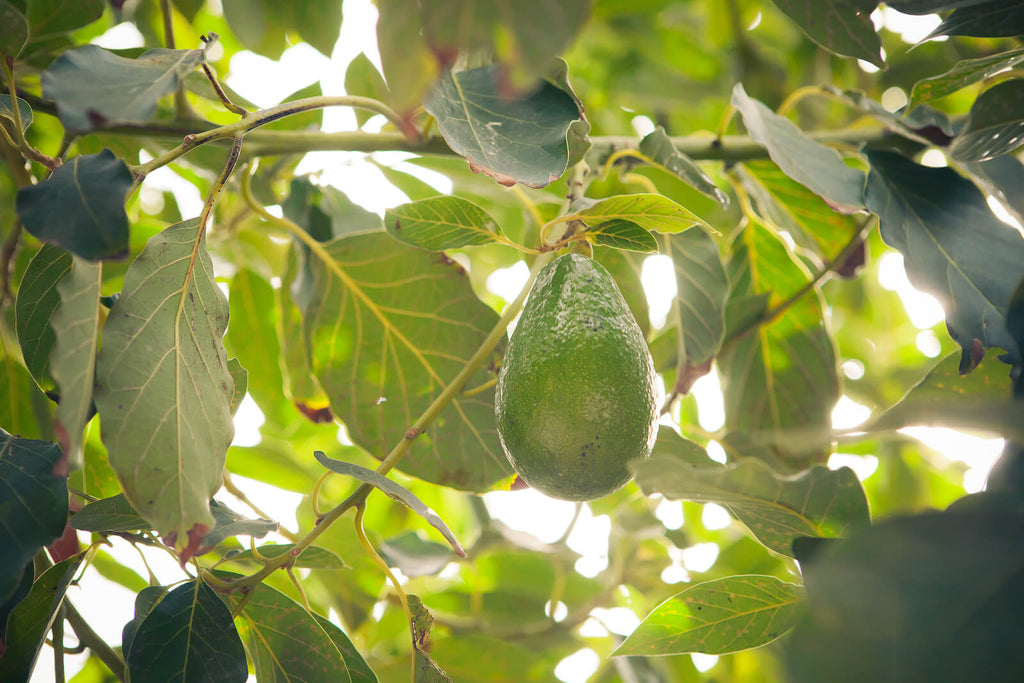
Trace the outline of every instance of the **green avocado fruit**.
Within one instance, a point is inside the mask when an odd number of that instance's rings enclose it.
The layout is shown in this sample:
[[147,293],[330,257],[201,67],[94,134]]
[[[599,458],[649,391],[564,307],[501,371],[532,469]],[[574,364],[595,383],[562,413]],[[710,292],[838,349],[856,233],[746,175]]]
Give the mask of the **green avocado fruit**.
[[496,415],[498,432],[508,460],[526,484],[552,497],[583,502],[610,494],[625,485],[632,477],[628,462],[649,457],[657,432],[658,412],[653,361],[641,331],[612,277],[602,265],[581,255],[567,254],[547,265],[539,273],[505,353],[496,389]]

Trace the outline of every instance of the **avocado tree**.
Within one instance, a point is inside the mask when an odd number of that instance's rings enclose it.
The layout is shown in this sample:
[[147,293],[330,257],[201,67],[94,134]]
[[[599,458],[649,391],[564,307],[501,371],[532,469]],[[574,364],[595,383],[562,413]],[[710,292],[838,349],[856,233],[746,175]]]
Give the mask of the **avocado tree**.
[[[1024,167],[1017,153],[1024,142],[1024,3],[1010,0],[631,0],[535,2],[272,0],[0,0],[0,144],[5,170],[0,176],[0,680],[151,681],[598,681],[1017,681],[1024,666],[1019,606],[1024,605],[1024,379]],[[229,87],[244,51],[275,60],[301,43],[335,59],[338,71],[270,106],[258,106]],[[970,451],[937,453],[906,428],[924,424],[1006,439],[986,484],[963,485]],[[518,531],[495,497],[526,514],[547,500],[528,488],[527,460],[546,491],[574,501],[546,539]],[[915,325],[889,280],[894,272],[939,301],[945,318]],[[375,41],[352,59],[341,30],[359,11],[377,13]],[[584,278],[553,294],[550,277],[527,304],[537,274],[565,253]],[[589,420],[599,427],[572,468],[543,460],[551,440],[585,439]],[[358,176],[373,176],[405,196],[377,214]],[[308,170],[314,151],[355,169],[350,185]],[[584,347],[581,334],[621,323],[630,338]],[[262,508],[300,498],[291,527]],[[584,524],[599,529],[596,552],[574,540]],[[353,112],[352,126],[325,126],[325,112]],[[871,415],[852,427],[839,416],[854,403]],[[113,49],[114,26],[139,46]],[[120,599],[135,610],[110,623]]]

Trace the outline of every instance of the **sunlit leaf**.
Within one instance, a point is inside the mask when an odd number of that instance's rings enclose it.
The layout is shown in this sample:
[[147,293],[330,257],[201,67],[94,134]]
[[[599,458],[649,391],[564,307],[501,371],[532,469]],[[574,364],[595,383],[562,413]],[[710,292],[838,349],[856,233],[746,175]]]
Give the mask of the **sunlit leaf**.
[[129,123],[145,123],[151,119],[161,98],[174,92],[187,75],[204,62],[205,54],[203,49],[187,50],[154,49],[146,52],[137,59],[126,59],[95,45],[86,45],[63,53],[42,75],[43,94],[55,101],[61,122],[69,131],[84,132],[107,126]]
[[124,657],[131,680],[214,680],[228,683],[235,681],[244,682],[248,675],[244,649],[227,606],[207,584],[198,580],[189,582],[170,591],[158,601],[138,624]]
[[484,210],[467,200],[452,196],[438,196],[409,203],[387,210],[383,221],[389,235],[406,244],[434,251],[492,243],[502,239],[500,227]]
[[286,31],[289,27],[284,15],[288,7],[279,3],[262,0],[223,0],[222,4],[224,17],[233,34],[242,45],[256,53],[277,60],[288,45]]
[[234,388],[229,404],[229,411],[233,417],[239,408],[247,393],[247,388],[249,373],[240,363],[237,358],[230,358],[227,362],[228,371],[232,379]]
[[640,141],[639,150],[642,154],[703,193],[715,199],[723,206],[727,206],[729,202],[728,198],[696,163],[689,157],[683,154],[676,148],[663,128],[659,126],[655,131],[647,135]]
[[877,4],[877,0],[774,0],[775,4],[804,30],[818,45],[837,54],[865,60],[879,67],[883,66],[881,42],[869,16]]
[[83,463],[82,444],[83,431],[92,414],[92,397],[100,320],[100,291],[102,266],[74,256],[72,270],[62,277],[56,288],[62,301],[50,321],[56,337],[50,359],[51,372],[60,392],[60,401],[57,412],[57,420],[64,431],[61,441],[67,453],[70,469],[80,469]]
[[724,393],[727,430],[743,433],[753,441],[785,460],[822,461],[830,450],[831,411],[839,397],[839,382],[833,344],[824,322],[824,308],[819,292],[806,292],[769,323],[757,322],[763,315],[764,296],[769,294],[768,306],[777,306],[806,286],[811,276],[777,235],[759,222],[753,221],[737,234],[728,268],[732,288],[727,308],[727,336],[734,338],[716,359]]
[[693,585],[664,602],[653,610],[613,654],[655,656],[699,652],[707,654],[725,654],[764,645],[775,640],[790,630],[796,622],[805,593],[800,586],[783,582],[772,576],[738,575]]
[[844,535],[848,529],[869,523],[867,501],[857,476],[849,469],[831,470],[823,466],[816,466],[799,475],[781,477],[758,459],[746,458],[726,467],[700,467],[689,458],[657,450],[648,460],[634,464],[638,484],[647,492],[659,492],[667,498],[725,505],[767,547],[783,555],[793,556],[792,541],[799,536],[835,537]]
[[[311,255],[312,284],[304,311],[304,328],[315,374],[330,397],[333,412],[343,420],[353,441],[378,458],[384,458],[450,380],[455,377],[497,322],[497,315],[477,299],[462,267],[445,256],[407,247],[381,232],[348,236],[325,244],[325,254]],[[399,467],[410,474],[435,483],[470,490],[483,490],[508,475],[508,464],[497,437],[493,411],[493,390],[488,389],[467,397],[456,397],[424,434],[420,434]],[[493,368],[485,367],[471,377],[466,387],[479,387],[494,378]]]
[[972,162],[984,161],[1011,152],[1024,143],[1024,115],[1020,112],[1024,104],[1024,79],[1011,79],[990,88],[976,98],[964,126],[955,138],[950,149],[952,155],[956,160]]
[[[349,683],[353,680],[345,657],[320,624],[318,619],[285,595],[264,584],[260,585],[247,596],[238,623],[239,632],[248,645],[257,678],[260,682],[283,683],[302,680],[307,683]],[[232,602],[237,605],[241,598],[237,593],[231,596]]]
[[[345,92],[352,95],[367,97],[383,102],[388,102],[391,98],[388,86],[381,73],[365,53],[361,52],[348,65],[345,72]],[[357,109],[353,110],[357,123],[361,126],[374,116],[373,112]]]
[[43,182],[18,189],[16,203],[18,216],[27,230],[41,241],[53,243],[81,257],[92,260],[124,256],[128,250],[129,225],[124,203],[134,180],[125,163],[106,149],[98,154],[82,155],[71,158]]
[[97,361],[97,385],[94,397],[102,422],[103,439],[128,501],[162,534],[173,534],[176,547],[184,546],[189,532],[200,535],[215,526],[208,502],[219,487],[227,450],[234,432],[229,406],[234,388],[221,340],[227,325],[228,308],[226,299],[214,280],[212,264],[196,219],[171,226],[153,238],[127,271],[124,287],[103,328],[103,343]]
[[837,210],[850,213],[864,207],[863,193],[865,180],[863,172],[846,165],[838,152],[810,138],[788,119],[774,113],[762,103],[748,96],[741,84],[736,84],[732,94],[732,103],[742,116],[744,124],[753,139],[766,147],[771,158],[787,175],[824,198]]
[[402,503],[422,517],[440,532],[459,555],[466,556],[458,540],[441,518],[418,498],[412,492],[377,472],[354,464],[329,458],[323,453],[318,451],[313,454],[318,462],[331,471],[351,477],[374,486],[393,499]]
[[52,443],[12,436],[0,428],[0,517],[4,522],[0,527],[0,598],[10,592],[20,579],[23,568],[41,548],[59,538],[64,533],[68,512],[67,467],[60,448]]
[[939,99],[1015,66],[1024,60],[1024,49],[1016,49],[998,54],[959,61],[953,67],[943,74],[921,80],[914,85],[909,104],[910,108],[927,101]]
[[[33,113],[31,107],[25,100],[18,98],[17,102],[18,112],[22,131],[26,131],[33,121]],[[0,95],[0,118],[10,121],[12,129],[15,122],[14,111],[10,95]],[[0,13],[3,13],[3,5],[8,3],[0,3]]]
[[[291,566],[298,568],[333,570],[345,569],[347,565],[338,555],[331,551],[317,546],[309,546],[291,561]],[[292,544],[265,544],[257,547],[258,553],[267,558],[275,558],[292,551],[296,546]],[[248,549],[231,556],[232,561],[240,560],[257,561],[252,551]]]
[[568,164],[567,134],[571,124],[583,116],[574,96],[545,81],[538,89],[527,95],[506,95],[502,93],[499,68],[495,65],[446,74],[423,103],[428,112],[436,118],[438,127],[450,147],[468,160],[474,171],[485,173],[501,184],[511,186],[518,182],[533,187],[544,187],[560,177]]
[[658,251],[658,243],[654,236],[646,229],[628,220],[618,219],[614,219],[598,224],[588,229],[585,234],[593,244],[622,250],[646,253],[653,253]]
[[575,217],[589,227],[596,227],[613,220],[628,221],[646,230],[662,233],[679,233],[703,222],[699,217],[669,198],[662,195],[646,194],[617,195],[600,200],[588,208],[576,213]]
[[430,634],[434,619],[423,603],[420,597],[416,595],[408,595],[408,602],[412,617],[412,631],[415,661],[413,683],[453,683],[446,673],[432,660],[427,651],[430,641]]
[[33,378],[44,391],[51,392],[57,387],[49,373],[49,357],[57,338],[51,326],[51,320],[60,304],[60,296],[56,286],[72,268],[72,254],[52,245],[43,245],[33,258],[23,276],[16,303],[16,327],[24,361]]
[[11,612],[5,635],[0,633],[4,651],[0,661],[0,680],[11,681],[28,681],[47,634],[63,601],[67,589],[79,568],[84,555],[79,554],[53,565],[37,577],[29,593]]
[[428,47],[422,33],[420,13],[405,0],[377,0],[379,16],[377,23],[376,34],[383,71],[391,96],[391,103],[400,114],[408,115],[420,105],[440,73],[440,67],[437,60]]
[[893,152],[874,151],[867,153],[871,168],[866,195],[869,208],[879,215],[881,235],[885,242],[901,252],[910,281],[917,287],[936,296],[944,307],[949,334],[962,348],[960,371],[967,372],[977,363],[977,354],[989,346],[1007,350],[1007,360],[1015,366],[1021,365],[1020,352],[1005,328],[1005,316],[1010,297],[1021,276],[1021,265],[1024,261],[1024,241],[1020,234],[995,217],[981,192],[971,183],[949,168],[930,168],[915,163]]
[[1016,0],[991,0],[983,3],[973,3],[969,6],[960,7],[944,19],[942,23],[927,36],[925,40],[938,36],[1010,37],[1024,33],[1024,7]]

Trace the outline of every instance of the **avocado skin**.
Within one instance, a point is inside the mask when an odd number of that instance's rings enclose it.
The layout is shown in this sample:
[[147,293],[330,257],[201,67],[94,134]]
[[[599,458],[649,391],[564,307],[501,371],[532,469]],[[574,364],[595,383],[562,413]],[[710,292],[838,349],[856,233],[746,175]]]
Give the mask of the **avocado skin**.
[[576,501],[593,500],[618,490],[633,477],[627,462],[649,456],[657,434],[658,411],[653,361],[642,333],[612,277],[601,264],[578,254],[566,254],[544,267],[538,275],[505,354],[496,389],[496,417],[499,436],[509,462],[528,485],[552,497]]

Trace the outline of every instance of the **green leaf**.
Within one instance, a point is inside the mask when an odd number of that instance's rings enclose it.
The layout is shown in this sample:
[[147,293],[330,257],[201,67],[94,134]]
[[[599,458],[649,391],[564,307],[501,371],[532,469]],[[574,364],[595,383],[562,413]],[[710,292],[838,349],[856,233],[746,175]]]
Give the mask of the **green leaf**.
[[881,68],[884,64],[881,49],[881,42],[869,16],[877,4],[877,0],[774,0],[775,4],[805,31],[815,43],[836,54],[865,60]]
[[278,522],[267,519],[252,519],[246,518],[214,500],[210,500],[210,510],[216,522],[216,527],[203,537],[197,555],[214,547],[228,538],[239,535],[244,535],[259,538],[278,530]]
[[237,358],[230,358],[227,362],[227,367],[233,382],[233,392],[229,404],[229,411],[233,417],[247,394],[248,372],[241,364]]
[[430,643],[430,633],[434,619],[419,596],[410,594],[407,598],[412,616],[412,630],[415,661],[413,683],[453,683],[446,674],[431,658],[425,650]]
[[698,228],[666,239],[666,254],[672,258],[677,286],[676,304],[683,337],[682,342],[686,357],[680,359],[680,364],[692,367],[700,365],[715,356],[721,347],[725,332],[725,308],[730,288],[728,276],[716,243],[704,229]]
[[222,0],[224,17],[233,34],[245,48],[275,60],[279,58],[288,44],[286,31],[288,27],[283,16],[288,7],[266,0]]
[[301,38],[325,56],[331,57],[341,29],[342,13],[342,0],[298,0],[278,6],[286,12],[290,28],[294,28]]
[[1006,366],[997,362],[998,350],[989,350],[977,368],[968,375],[961,375],[959,353],[950,354],[937,363],[900,401],[867,424],[859,427],[857,431],[894,430],[913,425],[939,426],[989,431],[1024,442],[1024,424],[1021,420],[1024,404],[1011,398],[1012,382]]
[[140,124],[148,122],[155,112],[159,100],[175,91],[187,75],[204,62],[205,50],[179,50],[155,49],[145,52],[137,59],[125,59],[95,45],[86,45],[63,53],[41,76],[44,96],[55,101],[59,118],[68,131],[81,133],[104,127],[123,124]]
[[780,476],[758,459],[745,458],[727,467],[698,466],[693,458],[659,450],[647,460],[634,465],[638,483],[645,492],[659,492],[667,498],[724,505],[750,529],[762,544],[778,553],[793,557],[792,540],[802,536],[827,538],[843,536],[850,528],[870,523],[867,501],[858,478],[849,468],[831,470],[823,466],[816,466],[796,476]]
[[[16,573],[7,575],[0,579],[0,647],[6,648],[6,634],[10,616],[15,607],[27,597],[32,589],[35,576],[33,563],[26,563],[21,571],[20,576]],[[0,668],[4,663],[0,661]]]
[[938,36],[1008,37],[1016,36],[1024,32],[1024,7],[1016,0],[993,0],[983,3],[974,3],[970,6],[961,7],[945,18],[943,22],[924,39],[926,40]]
[[658,243],[654,236],[646,229],[628,220],[618,219],[613,219],[588,229],[585,234],[593,244],[622,250],[645,253],[654,253],[658,251]]
[[1020,113],[1024,105],[1024,79],[1011,79],[994,86],[978,96],[971,108],[967,121],[951,145],[950,152],[954,159],[967,162],[978,162],[988,160],[1011,152],[1024,143],[1024,114]]
[[825,261],[833,260],[860,230],[860,223],[856,217],[834,212],[822,198],[788,176],[771,161],[758,162],[745,162],[744,167],[751,177],[745,185],[752,196],[756,198],[760,212],[780,229],[789,232],[800,245],[811,248]]
[[128,252],[129,224],[124,204],[134,181],[128,166],[105,148],[101,153],[76,156],[58,168],[45,180],[37,184],[19,188],[16,199],[17,214],[27,231],[41,241],[53,243],[81,257],[92,260],[122,257]]
[[677,149],[663,128],[659,126],[656,130],[646,136],[640,141],[639,150],[643,155],[703,193],[717,200],[722,207],[726,207],[729,203],[729,199],[707,175],[697,163]]
[[336,473],[352,477],[360,481],[374,486],[391,498],[402,503],[422,517],[439,531],[459,555],[465,557],[465,552],[458,540],[441,518],[410,491],[375,471],[350,463],[329,458],[323,452],[315,451],[314,456],[318,462],[326,468]]
[[790,678],[795,683],[828,681],[838,683],[927,681],[931,683],[953,683],[961,681],[1016,681],[1024,664],[1024,654],[1018,646],[1020,629],[1019,605],[1024,603],[1021,550],[1024,545],[1024,517],[997,505],[981,506],[987,494],[965,498],[951,510],[896,518],[865,529],[846,540],[828,544],[814,560],[800,564],[807,588],[807,603],[802,618],[784,645],[783,655]]
[[51,320],[60,304],[60,297],[56,285],[72,270],[72,255],[58,247],[44,244],[33,258],[23,276],[16,303],[16,327],[25,365],[41,389],[50,393],[57,387],[49,373],[49,358],[57,337],[51,326]]
[[[338,570],[348,568],[345,563],[335,552],[316,546],[308,546],[300,554],[292,560],[292,566],[299,568],[330,570]],[[290,552],[295,548],[295,544],[265,544],[257,547],[260,554],[268,558],[275,558]],[[257,561],[251,549],[247,549],[230,557],[232,561],[240,560]]]
[[944,97],[970,85],[1012,68],[1024,60],[1024,49],[1017,49],[988,56],[958,61],[952,68],[940,75],[921,80],[914,85],[910,100],[909,109],[922,103]]
[[984,4],[992,0],[887,0],[886,5],[904,13],[917,15],[930,14],[957,8]]
[[[345,655],[324,629],[316,615],[311,614],[285,595],[264,584],[260,584],[246,599],[238,625],[241,636],[247,642],[257,680],[270,683],[300,681],[307,683],[348,683],[353,680]],[[229,597],[236,606],[242,597],[235,593]]]
[[998,198],[1011,214],[1024,225],[1024,168],[1024,164],[1019,159],[1012,155],[1004,155],[976,164],[967,164],[971,174],[987,194],[991,194]]
[[409,245],[435,251],[505,241],[498,225],[484,210],[467,200],[452,196],[439,196],[404,204],[386,211],[383,221],[389,235],[400,241]]
[[381,220],[378,215],[355,204],[341,191],[329,186],[321,187],[314,185],[306,176],[291,180],[289,194],[282,204],[282,209],[286,217],[300,225],[319,241],[326,241],[332,238],[360,232],[377,231],[381,229]]
[[[33,113],[30,105],[23,99],[17,97],[18,114],[20,118],[22,132],[27,131],[33,120]],[[0,95],[0,118],[11,121],[12,127],[15,122],[14,113],[10,95]],[[0,3],[0,13],[3,13],[3,3]]]
[[4,597],[13,590],[21,576],[22,570],[42,547],[51,543],[63,534],[67,521],[68,511],[67,466],[60,448],[48,442],[15,437],[0,428],[0,517],[4,522],[0,527],[0,597]]
[[703,222],[698,216],[667,197],[657,194],[644,193],[642,194],[618,195],[599,200],[590,207],[576,213],[574,217],[592,228],[614,220],[628,221],[646,230],[662,233],[679,233]]
[[73,515],[69,523],[72,528],[86,531],[110,533],[140,531],[152,528],[138,513],[127,500],[123,494],[118,494],[112,497],[98,500],[89,503]]
[[345,661],[352,683],[378,683],[378,679],[345,633],[337,626],[324,617],[318,614],[314,614],[315,619],[331,640]]
[[744,124],[753,139],[766,147],[771,158],[787,175],[825,199],[836,211],[851,213],[864,207],[864,173],[846,165],[838,152],[810,138],[789,120],[774,113],[762,103],[749,97],[740,84],[736,84],[732,94],[732,103],[742,116]]
[[128,501],[163,535],[174,534],[175,547],[182,547],[189,532],[201,535],[215,525],[208,501],[220,486],[226,453],[234,432],[229,406],[234,387],[221,341],[227,324],[228,305],[214,279],[212,265],[197,219],[173,225],[153,238],[128,269],[121,295],[109,314],[103,330],[103,343],[97,361],[97,385],[94,397],[101,420],[103,440]]
[[134,616],[124,627],[122,633],[122,652],[127,653],[131,651],[132,642],[137,631],[142,622],[155,606],[170,591],[166,586],[148,586],[139,592],[134,603]]
[[738,575],[694,585],[668,599],[653,610],[612,655],[632,655],[656,656],[697,652],[708,654],[725,654],[762,646],[775,640],[791,629],[797,619],[805,594],[800,586],[784,582],[772,576]]
[[[345,73],[345,93],[352,95],[366,97],[387,103],[391,98],[387,83],[378,69],[364,52],[360,52],[349,64]],[[353,109],[357,125],[362,126],[376,114],[365,110]]]
[[29,28],[26,16],[18,7],[6,0],[0,0],[0,25],[4,26],[4,31],[0,33],[0,57],[10,56],[12,58],[17,57],[29,39]]
[[4,653],[0,660],[0,679],[7,681],[28,681],[47,634],[63,601],[67,588],[77,572],[84,555],[78,554],[49,567],[35,581],[30,592],[11,612],[6,633],[0,641],[4,646]]
[[528,95],[504,95],[501,88],[499,67],[493,65],[444,75],[423,105],[436,118],[438,127],[450,147],[468,160],[472,169],[490,176],[503,185],[511,186],[518,182],[531,187],[544,187],[560,177],[568,165],[567,134],[572,123],[584,116],[573,95],[547,82]]
[[30,33],[30,44],[36,44],[53,39],[99,20],[103,15],[105,8],[104,0],[31,0],[27,5],[27,15]]
[[951,337],[962,347],[961,372],[967,372],[976,364],[978,352],[989,346],[1007,350],[1007,360],[1015,366],[1021,366],[1021,356],[1005,325],[1005,317],[1010,297],[1019,280],[1024,256],[1024,241],[1018,233],[995,217],[981,192],[971,183],[950,169],[925,167],[892,152],[871,150],[867,155],[871,166],[866,197],[869,209],[879,215],[881,237],[885,242],[902,253],[909,278],[916,287],[937,296],[946,313],[947,326]]
[[138,624],[125,655],[128,672],[133,681],[170,680],[246,681],[248,674],[244,649],[227,606],[207,584],[198,580],[189,582],[170,591],[159,600]]
[[83,462],[83,433],[86,425],[93,415],[92,396],[95,373],[95,364],[100,324],[100,303],[102,267],[98,264],[74,257],[71,271],[62,277],[57,287],[62,302],[50,320],[56,339],[50,358],[51,371],[60,391],[60,399],[56,419],[64,432],[61,441],[69,460],[69,468],[73,470],[81,469]]
[[411,116],[413,111],[420,105],[440,74],[440,68],[437,60],[424,41],[419,13],[404,0],[378,0],[377,43],[380,51],[383,74],[389,87],[392,105],[402,116]]
[[[558,662],[557,655],[553,658],[551,648],[542,651],[538,648],[476,633],[461,633],[456,637],[445,637],[433,643],[431,655],[443,668],[448,676],[455,681],[472,681],[476,683],[511,683],[519,681],[529,681],[533,683],[557,683],[558,679],[553,672]],[[635,679],[636,681],[648,680],[653,683],[658,679]]]
[[[808,272],[779,237],[765,225],[753,221],[737,234],[728,268],[732,289],[726,311],[728,336],[736,339],[717,358],[725,402],[726,426],[730,431],[744,432],[754,443],[769,449],[784,460],[822,461],[830,450],[831,411],[839,397],[839,381],[833,344],[824,322],[824,304],[818,291],[806,292],[769,323],[755,324],[763,314],[764,296],[770,294],[768,305],[777,306],[806,286],[810,279]],[[751,324],[757,325],[748,334],[739,334]]]
[[391,567],[398,567],[408,578],[437,574],[455,559],[448,547],[425,539],[416,531],[408,531],[398,536],[382,541],[379,548],[381,554]]
[[[308,303],[304,306],[304,329],[315,375],[330,397],[333,412],[343,420],[353,441],[376,457],[383,458],[465,364],[497,322],[497,315],[475,297],[463,268],[444,256],[404,246],[382,232],[354,235],[332,241],[309,264],[313,274]],[[419,435],[399,468],[427,481],[466,490],[482,491],[508,475],[509,467],[497,437],[493,412],[493,389],[453,399],[428,431]],[[466,383],[476,388],[494,378],[494,372],[485,366]]]

